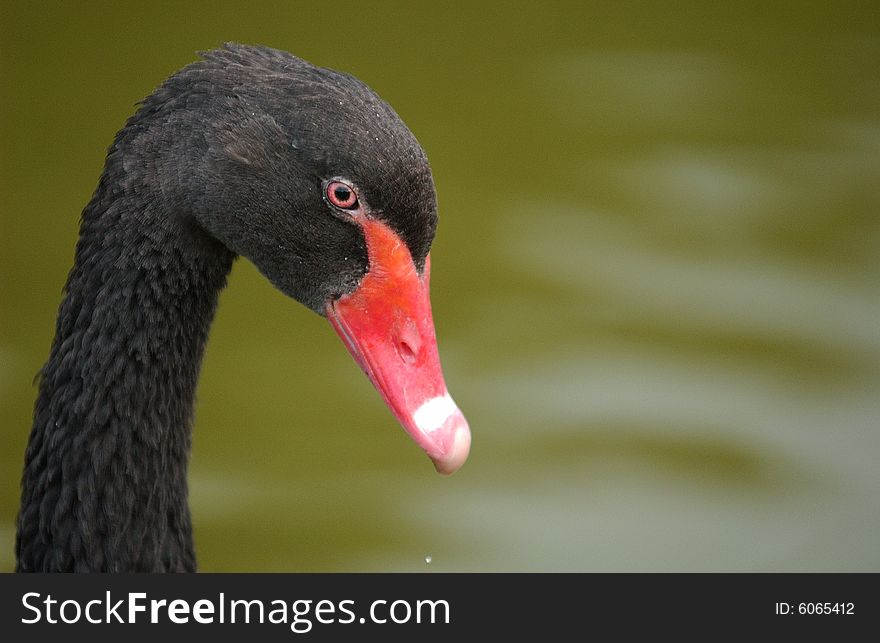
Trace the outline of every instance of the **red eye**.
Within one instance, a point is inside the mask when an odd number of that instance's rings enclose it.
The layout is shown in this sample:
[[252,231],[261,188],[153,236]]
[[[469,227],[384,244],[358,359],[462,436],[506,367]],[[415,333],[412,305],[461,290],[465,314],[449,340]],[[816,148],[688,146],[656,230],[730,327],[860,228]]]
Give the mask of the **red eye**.
[[358,198],[353,188],[349,185],[340,181],[331,181],[326,188],[326,194],[327,198],[331,204],[339,208],[346,209],[354,209],[358,207]]

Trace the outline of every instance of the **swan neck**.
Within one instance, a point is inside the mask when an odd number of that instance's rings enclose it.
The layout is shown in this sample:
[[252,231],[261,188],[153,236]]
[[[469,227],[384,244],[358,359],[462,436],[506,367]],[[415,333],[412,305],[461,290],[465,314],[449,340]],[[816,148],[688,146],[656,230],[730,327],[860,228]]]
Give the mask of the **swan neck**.
[[41,372],[32,430],[26,454],[16,546],[18,571],[188,571],[196,569],[186,488],[194,398],[204,347],[217,302],[234,255],[180,218],[171,216],[147,190],[113,193],[105,174],[93,200],[85,209],[74,264],[66,283],[49,358]]

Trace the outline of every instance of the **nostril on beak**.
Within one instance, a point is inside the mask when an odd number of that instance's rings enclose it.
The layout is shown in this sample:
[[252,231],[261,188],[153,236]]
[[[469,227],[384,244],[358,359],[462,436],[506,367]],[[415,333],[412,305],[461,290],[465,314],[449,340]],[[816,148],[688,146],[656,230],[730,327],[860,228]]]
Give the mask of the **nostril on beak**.
[[405,340],[398,341],[397,349],[400,356],[403,361],[408,364],[412,364],[416,361],[417,355],[417,350],[410,343]]
[[421,338],[415,324],[411,319],[407,319],[404,323],[398,325],[396,335],[396,348],[403,362],[410,365],[416,363],[421,346]]

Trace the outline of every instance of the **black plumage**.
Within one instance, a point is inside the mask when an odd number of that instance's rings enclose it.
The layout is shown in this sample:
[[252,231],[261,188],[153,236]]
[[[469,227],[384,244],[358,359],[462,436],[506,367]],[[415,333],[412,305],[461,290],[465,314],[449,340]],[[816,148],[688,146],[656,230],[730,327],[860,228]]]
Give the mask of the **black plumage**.
[[187,498],[187,476],[194,395],[201,358],[220,292],[236,255],[246,256],[281,291],[322,315],[325,301],[352,291],[369,269],[362,230],[325,204],[322,186],[327,179],[343,176],[357,185],[366,210],[398,232],[421,271],[436,229],[436,200],[429,166],[420,145],[392,109],[364,84],[349,75],[314,66],[283,51],[229,44],[174,74],[142,103],[113,141],[96,191],[83,212],[79,241],[58,314],[55,339],[41,375],[32,431],[26,453],[16,545],[18,571],[190,571],[196,568]]

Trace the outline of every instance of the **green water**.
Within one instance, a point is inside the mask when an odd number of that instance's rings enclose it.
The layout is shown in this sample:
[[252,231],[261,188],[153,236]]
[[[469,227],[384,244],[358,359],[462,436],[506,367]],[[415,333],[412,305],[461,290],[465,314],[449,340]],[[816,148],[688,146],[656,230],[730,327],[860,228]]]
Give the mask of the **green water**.
[[499,570],[880,570],[880,16],[874,5],[740,4],[716,12],[699,5],[549,3],[442,6],[401,3],[6,3],[0,12],[0,570],[11,570],[18,481],[35,392],[32,379],[48,353],[60,291],[72,258],[79,213],[97,182],[105,150],[137,100],[201,50],[228,40],[268,44],[362,77],[393,105],[421,140],[433,164],[442,219],[433,254],[432,296],[446,380],[473,427],[472,458],[453,478],[441,478],[396,423],[325,321],[277,293],[244,260],[236,264],[214,325],[200,380],[191,474],[191,501],[202,570]]

